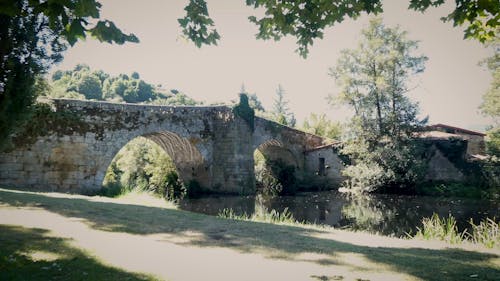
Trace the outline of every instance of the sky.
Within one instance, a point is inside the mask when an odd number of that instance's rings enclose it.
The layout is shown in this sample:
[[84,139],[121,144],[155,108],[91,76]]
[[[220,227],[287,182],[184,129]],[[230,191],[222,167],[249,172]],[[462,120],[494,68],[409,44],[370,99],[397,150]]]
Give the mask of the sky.
[[[177,19],[183,17],[187,0],[151,0],[145,1],[123,0],[102,0],[101,18],[111,20],[126,33],[134,33],[140,40],[140,44],[111,45],[90,39],[80,42],[65,52],[63,61],[51,69],[71,70],[76,64],[85,63],[93,69],[100,69],[114,75],[122,73],[129,74],[135,71],[148,83],[160,84],[167,89],[176,89],[195,99],[209,103],[235,101],[243,84],[248,92],[257,94],[266,109],[271,110],[278,84],[285,89],[290,108],[299,121],[298,126],[311,113],[326,113],[332,120],[343,121],[350,117],[351,112],[338,106],[333,107],[326,101],[327,95],[336,95],[339,91],[333,78],[328,75],[328,69],[334,66],[342,49],[356,48],[362,27],[367,27],[369,16],[364,15],[355,20],[348,19],[326,30],[324,38],[316,40],[307,59],[302,58],[294,51],[297,47],[294,38],[285,38],[277,42],[256,40],[257,27],[248,21],[248,16],[263,13],[246,6],[244,0],[207,0],[209,12],[222,38],[217,46],[206,46],[199,48],[183,38]],[[402,29],[408,31],[408,39],[420,41],[417,53],[429,56],[425,72],[412,82],[416,87],[409,95],[420,104],[421,117],[428,116],[431,124],[442,123],[474,130],[483,131],[493,121],[482,116],[478,109],[491,81],[491,74],[478,63],[493,53],[476,41],[463,39],[463,27],[453,27],[452,23],[443,23],[440,18],[447,15],[454,6],[448,5],[431,9],[424,14],[407,10],[408,1],[385,0],[382,17],[387,26],[400,25]]]

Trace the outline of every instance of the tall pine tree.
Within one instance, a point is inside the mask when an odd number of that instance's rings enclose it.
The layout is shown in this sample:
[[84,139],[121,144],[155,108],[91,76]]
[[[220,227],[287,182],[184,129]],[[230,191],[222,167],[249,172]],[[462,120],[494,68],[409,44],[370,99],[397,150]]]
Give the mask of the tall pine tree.
[[355,164],[345,169],[345,174],[348,178],[347,185],[352,188],[368,191],[380,189],[403,191],[415,184],[419,177],[418,158],[415,154],[411,139],[412,135],[426,120],[419,120],[417,116],[419,110],[417,103],[411,101],[406,94],[410,91],[408,84],[412,76],[424,71],[425,56],[413,54],[418,46],[417,42],[407,39],[407,33],[397,28],[390,28],[383,25],[381,18],[373,18],[368,27],[362,31],[362,36],[358,48],[351,50],[343,50],[336,66],[330,69],[330,73],[335,79],[341,90],[339,95],[333,99],[342,104],[347,105],[353,109],[355,116],[351,119],[350,132],[344,152],[350,155]]
[[284,98],[286,93],[282,86],[278,85],[276,92],[276,99],[274,100],[272,112],[272,119],[277,122],[286,126],[293,127],[296,125],[296,120],[294,114],[290,110],[288,106],[289,101]]

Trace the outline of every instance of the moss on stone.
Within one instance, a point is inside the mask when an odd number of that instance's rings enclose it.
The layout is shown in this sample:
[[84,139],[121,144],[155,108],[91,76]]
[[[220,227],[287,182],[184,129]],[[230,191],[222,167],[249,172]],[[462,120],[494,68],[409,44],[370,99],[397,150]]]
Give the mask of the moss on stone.
[[39,136],[46,136],[55,132],[58,136],[71,135],[76,132],[76,133],[83,134],[91,129],[90,125],[84,121],[82,117],[77,113],[65,111],[55,111],[49,104],[43,103],[35,104],[35,107],[31,116],[24,124],[19,133],[13,136],[12,140],[14,147],[25,147],[35,143]]
[[253,109],[249,106],[248,97],[247,95],[242,93],[241,95],[240,93],[240,101],[238,105],[233,108],[233,111],[235,115],[240,117],[245,120],[245,121],[249,126],[252,132],[254,131],[254,123],[255,113]]

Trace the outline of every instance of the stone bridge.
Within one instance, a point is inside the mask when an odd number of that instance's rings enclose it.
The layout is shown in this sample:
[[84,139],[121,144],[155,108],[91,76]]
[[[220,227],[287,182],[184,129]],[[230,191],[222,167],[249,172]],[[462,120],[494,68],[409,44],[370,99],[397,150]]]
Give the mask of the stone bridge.
[[267,157],[273,159],[280,158],[292,164],[300,171],[318,175],[317,162],[307,159],[308,151],[312,151],[317,154],[318,148],[325,147],[330,140],[290,128],[265,119],[254,117],[254,128],[240,116],[234,114],[232,108],[223,106],[209,107],[174,107],[55,99],[50,101],[53,118],[33,120],[41,130],[30,135],[17,136],[14,150],[0,154],[0,185],[38,190],[50,190],[79,193],[92,193],[101,188],[106,171],[115,156],[121,148],[134,138],[141,136],[154,141],[170,156],[175,164],[180,177],[185,183],[194,180],[207,190],[212,192],[238,194],[251,194],[255,192],[254,168],[254,153],[257,148]]

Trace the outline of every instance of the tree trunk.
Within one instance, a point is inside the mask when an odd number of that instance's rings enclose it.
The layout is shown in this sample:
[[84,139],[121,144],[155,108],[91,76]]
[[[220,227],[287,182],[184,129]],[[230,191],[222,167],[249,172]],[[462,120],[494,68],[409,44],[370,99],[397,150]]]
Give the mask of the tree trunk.
[[380,95],[379,95],[376,83],[377,77],[377,73],[376,66],[377,65],[373,64],[373,82],[374,90],[375,100],[377,111],[377,115],[378,131],[379,129],[378,135],[381,136],[382,136],[383,133],[382,122],[381,108],[380,101]]
[[396,80],[396,66],[395,64],[392,70],[392,86],[391,84],[392,92],[392,113],[393,117],[392,124],[393,129],[392,132],[393,137],[397,138],[399,137],[398,122],[398,118],[396,110],[396,93],[397,89]]

